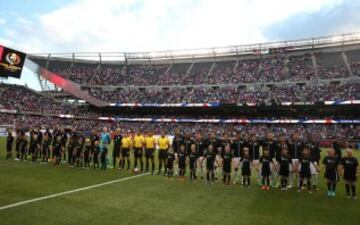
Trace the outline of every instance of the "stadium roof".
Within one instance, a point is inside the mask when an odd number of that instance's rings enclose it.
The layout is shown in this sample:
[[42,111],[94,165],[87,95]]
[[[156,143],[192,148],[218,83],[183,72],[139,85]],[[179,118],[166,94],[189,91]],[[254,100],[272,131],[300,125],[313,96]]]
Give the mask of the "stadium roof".
[[72,59],[80,59],[98,61],[121,61],[132,60],[130,61],[178,59],[191,58],[198,58],[219,57],[232,56],[247,55],[251,54],[256,55],[267,54],[273,51],[287,51],[302,50],[342,46],[356,44],[360,44],[360,32],[352,33],[337,35],[311,38],[285,41],[261,43],[250,44],[219,47],[195,49],[161,51],[149,52],[77,52],[71,53],[67,52],[61,53],[30,53],[29,57],[53,58]]

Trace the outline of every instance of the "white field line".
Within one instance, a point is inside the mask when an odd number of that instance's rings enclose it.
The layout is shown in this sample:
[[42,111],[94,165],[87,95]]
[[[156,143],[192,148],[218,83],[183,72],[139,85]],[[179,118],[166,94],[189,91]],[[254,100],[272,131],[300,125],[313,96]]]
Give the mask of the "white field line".
[[4,210],[6,209],[15,207],[31,203],[44,200],[61,196],[71,194],[76,192],[80,192],[86,190],[92,189],[108,185],[120,182],[125,181],[143,176],[151,174],[149,173],[143,173],[145,174],[141,174],[127,177],[114,180],[98,184],[80,188],[72,190],[54,194],[49,195],[24,201],[19,202],[3,206],[0,206],[0,210]]

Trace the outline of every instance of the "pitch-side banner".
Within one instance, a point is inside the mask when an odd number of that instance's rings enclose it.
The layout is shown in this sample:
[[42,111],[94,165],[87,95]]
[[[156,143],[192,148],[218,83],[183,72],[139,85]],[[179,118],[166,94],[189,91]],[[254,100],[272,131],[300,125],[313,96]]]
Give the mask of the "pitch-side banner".
[[0,76],[3,77],[9,77],[20,78],[24,64],[26,56],[26,54],[22,52],[2,46],[0,46]]

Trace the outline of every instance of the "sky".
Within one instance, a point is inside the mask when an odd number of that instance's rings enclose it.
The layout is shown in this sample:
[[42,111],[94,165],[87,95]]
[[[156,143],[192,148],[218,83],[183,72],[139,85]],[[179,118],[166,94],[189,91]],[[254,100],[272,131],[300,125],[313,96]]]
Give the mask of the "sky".
[[[30,53],[67,52],[98,52],[151,51],[213,47],[304,38],[355,32],[360,32],[360,0],[227,0],[100,0],[15,0],[7,1],[0,1],[0,44]],[[26,83],[31,87],[36,89],[40,88],[33,74],[27,70],[23,73],[22,80],[12,80],[8,82]]]

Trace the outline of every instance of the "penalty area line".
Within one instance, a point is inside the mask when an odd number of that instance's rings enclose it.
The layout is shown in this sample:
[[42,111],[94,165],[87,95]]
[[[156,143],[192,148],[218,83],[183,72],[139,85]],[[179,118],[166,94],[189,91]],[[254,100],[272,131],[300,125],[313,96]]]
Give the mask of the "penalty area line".
[[55,198],[61,196],[70,194],[83,191],[100,187],[116,183],[129,180],[140,177],[145,176],[151,174],[149,173],[142,173],[144,174],[140,174],[132,176],[122,178],[94,185],[84,187],[68,191],[58,193],[45,196],[32,199],[19,202],[7,205],[1,206],[0,207],[0,211],[3,210],[16,207],[19,206],[28,204],[48,199]]

